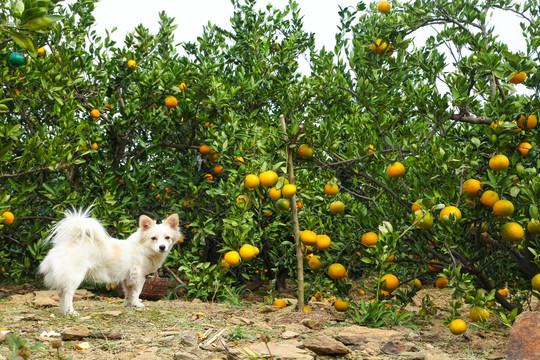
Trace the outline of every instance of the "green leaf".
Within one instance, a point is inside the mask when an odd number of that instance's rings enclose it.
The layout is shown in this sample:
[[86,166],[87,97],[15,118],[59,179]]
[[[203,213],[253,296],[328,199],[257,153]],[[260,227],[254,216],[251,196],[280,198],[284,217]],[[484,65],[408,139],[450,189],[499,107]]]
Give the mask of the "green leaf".
[[18,32],[10,30],[4,30],[7,32],[17,45],[26,50],[27,50],[30,55],[34,57],[37,56],[37,46],[33,40],[28,36],[25,34]]
[[25,22],[21,23],[20,27],[30,30],[34,31],[41,30],[45,29],[55,22],[46,16],[42,16],[40,17],[33,18]]

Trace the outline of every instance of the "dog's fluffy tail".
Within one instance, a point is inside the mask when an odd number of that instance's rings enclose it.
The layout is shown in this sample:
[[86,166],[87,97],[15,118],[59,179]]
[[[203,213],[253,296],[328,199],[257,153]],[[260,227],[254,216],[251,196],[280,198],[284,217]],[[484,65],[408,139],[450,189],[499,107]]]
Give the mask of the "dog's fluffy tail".
[[90,217],[91,207],[84,209],[76,209],[65,211],[65,217],[54,225],[49,236],[44,240],[47,242],[52,242],[55,246],[59,245],[78,244],[84,243],[89,244],[98,245],[105,239],[109,237],[109,235],[99,221]]

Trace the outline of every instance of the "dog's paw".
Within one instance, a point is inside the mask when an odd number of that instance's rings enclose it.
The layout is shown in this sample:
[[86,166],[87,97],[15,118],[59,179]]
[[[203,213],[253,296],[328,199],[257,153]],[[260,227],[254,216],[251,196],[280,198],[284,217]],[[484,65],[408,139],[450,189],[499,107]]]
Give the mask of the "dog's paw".
[[135,307],[144,308],[145,306],[144,304],[139,302],[139,303],[134,304]]
[[76,317],[80,316],[80,314],[76,311],[72,309],[71,310],[67,310],[69,311],[63,313],[64,315]]

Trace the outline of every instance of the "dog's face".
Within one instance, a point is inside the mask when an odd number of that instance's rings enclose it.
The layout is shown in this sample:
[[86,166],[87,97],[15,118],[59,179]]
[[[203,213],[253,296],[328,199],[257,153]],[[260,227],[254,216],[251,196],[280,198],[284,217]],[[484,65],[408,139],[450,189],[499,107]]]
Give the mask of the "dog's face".
[[140,217],[139,224],[141,235],[141,243],[147,246],[157,253],[167,253],[178,240],[180,239],[181,235],[179,228],[179,219],[177,214],[173,214],[166,219],[160,224],[156,224],[156,222],[147,216],[143,215]]

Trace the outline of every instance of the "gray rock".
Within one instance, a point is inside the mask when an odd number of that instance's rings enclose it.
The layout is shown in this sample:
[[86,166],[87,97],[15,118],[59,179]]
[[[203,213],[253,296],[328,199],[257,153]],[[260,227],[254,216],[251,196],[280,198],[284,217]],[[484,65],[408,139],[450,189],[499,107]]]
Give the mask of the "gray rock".
[[330,355],[345,354],[349,353],[349,349],[342,343],[332,338],[321,334],[320,334],[310,337],[303,342],[305,347],[319,355]]
[[375,342],[385,344],[390,341],[397,342],[403,339],[403,335],[398,331],[386,329],[375,329],[354,325],[344,329],[337,335],[336,339],[346,345],[358,345],[370,342]]
[[314,360],[313,356],[310,355],[308,351],[287,343],[266,343],[262,342],[247,346],[246,346],[241,349],[234,349],[233,353],[246,359],[246,351],[248,356],[255,357],[259,356],[265,358],[272,356],[274,359],[289,360]]
[[91,336],[91,334],[89,330],[86,326],[82,325],[78,325],[80,326],[69,327],[64,329],[60,332],[62,337],[62,340],[79,340]]

